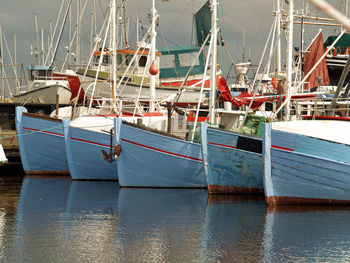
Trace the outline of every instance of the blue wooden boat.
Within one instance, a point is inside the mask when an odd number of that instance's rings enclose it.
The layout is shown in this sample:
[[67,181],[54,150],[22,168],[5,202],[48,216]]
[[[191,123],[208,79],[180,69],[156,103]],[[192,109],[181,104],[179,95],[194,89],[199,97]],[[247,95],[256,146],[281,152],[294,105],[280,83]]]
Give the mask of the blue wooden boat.
[[215,128],[210,128],[207,123],[202,123],[201,128],[201,143],[202,147],[204,168],[207,180],[207,186],[210,194],[263,193],[263,178],[262,155],[262,139],[256,136],[244,135]]
[[121,153],[117,161],[117,167],[119,179],[119,183],[121,187],[154,187],[205,188],[207,184],[203,168],[200,144],[172,137],[152,131],[133,126],[123,123],[120,129],[120,137]]
[[46,174],[69,175],[69,171],[65,153],[64,138],[63,124],[61,119],[53,118],[36,114],[27,113],[27,109],[23,107],[16,107],[16,120],[17,138],[19,146],[21,160],[23,168],[26,174]]
[[290,204],[350,204],[350,138],[349,134],[350,126],[350,122],[327,120],[304,121],[277,122],[264,125],[263,148],[264,172],[264,183],[266,199],[269,205]]
[[[65,133],[65,148],[69,169],[72,179],[77,180],[116,180],[118,179],[116,166],[114,160],[115,160],[114,151],[116,144],[116,136],[118,136],[119,125],[121,120],[117,118],[99,116],[95,117],[90,116],[86,117],[80,117],[70,122],[67,120],[64,121]],[[109,155],[109,159],[105,156],[101,153],[104,152]]]

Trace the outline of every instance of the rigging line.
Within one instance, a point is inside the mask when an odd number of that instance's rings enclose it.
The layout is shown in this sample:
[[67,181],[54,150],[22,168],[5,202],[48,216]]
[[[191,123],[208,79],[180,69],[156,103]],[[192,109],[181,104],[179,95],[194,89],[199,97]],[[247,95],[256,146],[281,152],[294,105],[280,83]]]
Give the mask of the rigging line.
[[[1,33],[3,37],[8,54],[8,56],[10,59],[12,66],[15,76],[16,81],[18,86],[20,86],[19,79],[17,73],[15,69],[15,65],[12,59],[11,52],[10,52],[8,44],[6,38],[4,34],[4,31],[1,30]],[[10,94],[12,97],[12,93],[10,89]],[[0,58],[2,62],[3,62],[2,58]]]

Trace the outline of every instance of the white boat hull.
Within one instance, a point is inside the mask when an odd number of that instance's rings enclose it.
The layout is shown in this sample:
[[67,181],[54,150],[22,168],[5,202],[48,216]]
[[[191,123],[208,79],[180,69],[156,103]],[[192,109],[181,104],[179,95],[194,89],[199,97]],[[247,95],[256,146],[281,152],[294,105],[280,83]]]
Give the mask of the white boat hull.
[[54,84],[47,86],[28,91],[24,93],[16,95],[14,95],[14,102],[23,104],[24,103],[39,103],[56,104],[57,96],[58,95],[59,96],[58,100],[59,104],[67,104],[69,103],[71,98],[72,92],[69,88],[58,84]]

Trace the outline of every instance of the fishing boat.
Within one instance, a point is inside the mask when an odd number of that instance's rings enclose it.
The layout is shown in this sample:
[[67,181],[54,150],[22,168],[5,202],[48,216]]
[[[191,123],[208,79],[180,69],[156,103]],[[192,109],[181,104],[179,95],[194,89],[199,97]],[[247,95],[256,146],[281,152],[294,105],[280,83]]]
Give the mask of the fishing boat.
[[350,140],[347,132],[350,127],[350,122],[330,120],[301,120],[299,121],[270,123],[264,125],[264,179],[266,200],[269,205],[290,204],[350,204],[350,179],[349,166]]
[[264,123],[263,136],[264,185],[266,200],[269,205],[292,204],[349,204],[350,197],[349,188],[350,179],[348,170],[349,162],[348,158],[350,141],[347,132],[350,126],[349,118],[349,101],[338,102],[338,97],[348,70],[345,66],[340,78],[335,96],[329,104],[324,104],[329,106],[320,111],[316,104],[311,108],[313,111],[311,120],[295,120],[283,122]]
[[77,73],[72,70],[66,69],[67,70],[59,71],[53,71],[53,75],[54,79],[61,80],[67,80],[69,84],[69,87],[72,93],[71,96],[71,101],[75,98],[77,98],[77,102],[80,103],[82,103],[84,99],[84,93],[83,89],[80,89],[80,81],[78,76]]
[[21,106],[16,108],[16,129],[22,166],[26,174],[69,175],[68,165],[65,153],[64,138],[64,131],[62,119],[48,116],[43,116],[38,114],[28,113],[26,108]]
[[[209,78],[203,80],[204,66],[204,59],[199,47],[191,46],[185,46],[181,47],[173,47],[159,48],[156,53],[154,64],[159,70],[159,74],[156,74],[155,83],[156,87],[155,94],[155,99],[160,101],[169,102],[175,97],[181,85],[186,89],[186,92],[181,94],[178,100],[177,104],[188,105],[195,105],[199,99],[201,86],[204,80],[204,87],[209,87]],[[117,88],[117,92],[119,96],[129,98],[138,98],[142,102],[148,101],[150,85],[150,72],[146,69],[151,67],[148,61],[149,50],[149,46],[143,43],[136,43],[137,50],[128,49],[122,50],[117,50],[117,81],[123,80]],[[110,97],[112,91],[110,86],[105,83],[110,82],[112,78],[110,60],[111,62],[112,50],[107,50],[103,51],[99,50],[94,52],[93,57],[94,63],[86,70],[82,68],[77,71],[85,93],[91,94],[92,83],[95,81],[96,75],[98,80],[96,88],[95,95],[104,98]],[[207,92],[204,92],[201,99],[204,104]],[[104,59],[99,71],[98,66],[100,59]],[[194,64],[189,74],[188,73],[192,63]],[[218,74],[217,78],[222,77]]]
[[137,127],[122,123],[120,130],[120,145],[122,150],[117,162],[117,168],[120,187],[153,187],[202,188],[206,188],[206,179],[204,174],[201,153],[201,148],[199,143],[191,142],[179,138],[171,137],[167,134],[163,134]]
[[203,159],[207,181],[208,190],[210,194],[229,194],[246,193],[250,194],[255,193],[263,193],[262,139],[258,136],[247,135],[232,132],[222,129],[210,127],[207,123],[202,123],[201,128],[201,142],[203,155]]
[[[196,142],[193,137],[189,139],[185,133],[176,133],[174,137],[170,130],[165,133],[161,133],[153,130],[138,126],[133,126],[122,123],[119,137],[121,149],[121,153],[117,160],[117,168],[120,187],[155,187],[178,188],[206,188],[207,182],[203,169],[203,163],[200,143]],[[210,83],[211,87],[216,87],[217,81],[216,66],[211,66]],[[152,44],[155,48],[155,19],[152,20]],[[212,19],[215,21],[211,35],[211,39],[217,39],[217,34],[216,19]],[[209,63],[209,56],[216,64],[216,57],[208,55],[206,64],[204,70],[204,79],[206,74]],[[209,50],[214,49],[216,41],[211,41]],[[216,15],[216,0],[212,5],[214,14]],[[202,94],[204,83],[202,83],[200,95]],[[155,15],[154,1],[152,11]],[[181,118],[186,120],[186,114]],[[196,103],[200,105],[201,99]]]
[[109,115],[92,115],[79,117],[72,121],[64,120],[65,134],[65,152],[67,157],[70,174],[73,180],[118,180],[117,169],[115,161],[119,158],[120,150],[118,143],[120,141],[122,120],[129,123],[142,123],[147,127],[157,128],[159,130],[166,130],[168,118],[166,113],[148,113],[146,112],[141,115],[137,115],[124,111],[119,114]]
[[27,85],[25,91],[21,91],[17,94],[13,96],[13,102],[22,104],[29,103],[39,103],[56,104],[57,102],[60,104],[67,104],[71,101],[72,92],[69,87],[69,83],[67,79],[57,78],[53,77],[53,71],[50,67],[46,66],[33,66],[26,68],[26,77]]

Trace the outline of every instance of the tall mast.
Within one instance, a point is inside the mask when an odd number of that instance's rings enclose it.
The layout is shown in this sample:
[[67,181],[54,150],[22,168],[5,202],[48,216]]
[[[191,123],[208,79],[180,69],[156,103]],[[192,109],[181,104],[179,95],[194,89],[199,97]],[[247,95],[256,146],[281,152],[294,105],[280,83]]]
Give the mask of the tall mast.
[[212,4],[211,9],[212,13],[211,16],[212,20],[211,25],[211,39],[212,43],[211,58],[211,65],[210,70],[211,68],[210,83],[210,89],[211,89],[209,101],[209,119],[210,123],[214,123],[215,118],[214,108],[215,110],[216,78],[216,72],[217,50],[217,34],[218,30],[217,25],[217,2],[216,0],[212,0]]
[[116,40],[116,0],[113,0],[112,3],[112,43],[112,47],[113,69],[113,91],[112,98],[115,98],[116,96],[117,77],[116,70],[117,72],[117,59]]
[[277,36],[278,40],[277,45],[277,72],[281,72],[281,13],[280,0],[277,0]]
[[123,11],[123,26],[124,34],[125,48],[127,49],[129,48],[128,41],[128,33],[127,26],[126,9],[126,3],[125,3],[126,1],[124,0],[123,3],[123,7],[122,5]]
[[[157,34],[155,29],[156,25],[156,15],[157,15],[155,7],[155,0],[152,0],[152,17],[151,34],[152,38],[151,43],[151,67],[155,65],[155,61],[156,57],[155,53],[156,49],[156,34]],[[150,74],[150,92],[149,111],[152,112],[155,110],[155,88],[156,76],[152,74]]]
[[77,0],[77,10],[76,27],[76,33],[77,37],[76,42],[76,64],[79,64],[80,62],[80,41],[81,37],[80,32],[80,16],[81,0]]
[[[292,77],[293,57],[293,18],[294,4],[294,0],[290,0],[289,3],[289,7],[288,28],[288,40],[287,61],[287,89],[286,93],[288,99],[290,96],[292,85]],[[285,111],[287,119],[289,119],[290,113],[290,104],[289,100],[288,100],[285,106]]]
[[37,62],[38,66],[40,64],[39,47],[39,34],[38,30],[37,15],[37,11],[34,15],[35,20],[36,36],[36,50]]

